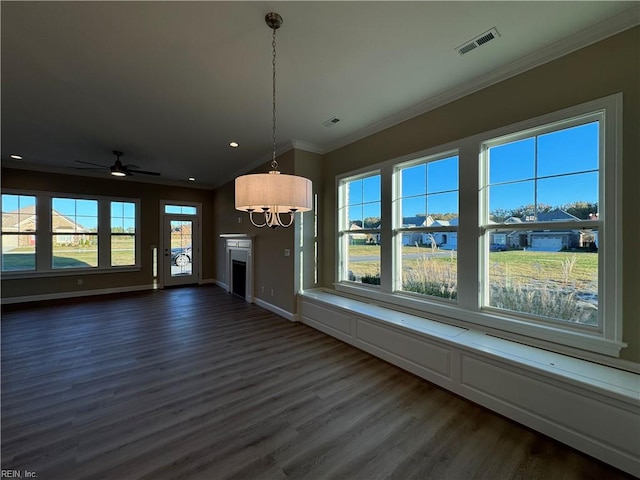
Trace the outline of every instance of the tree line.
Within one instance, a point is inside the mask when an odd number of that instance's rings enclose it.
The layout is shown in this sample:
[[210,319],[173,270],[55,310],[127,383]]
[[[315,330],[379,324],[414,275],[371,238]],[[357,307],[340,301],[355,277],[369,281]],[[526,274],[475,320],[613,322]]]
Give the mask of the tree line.
[[[576,217],[581,220],[587,220],[598,214],[598,202],[577,201],[559,206],[554,206],[542,203],[537,204],[537,213],[546,213],[556,210],[562,210]],[[530,217],[536,215],[536,208],[534,204],[529,204],[510,209],[495,209],[490,212],[491,218],[497,222],[502,222],[511,217],[520,218]],[[362,228],[371,229],[375,229],[380,227],[381,221],[381,217],[366,217],[362,220],[354,220],[350,222]],[[435,220],[450,220],[458,217],[457,213],[446,212],[448,213],[433,213],[429,215]],[[417,217],[426,217],[426,214],[416,214]]]
[[511,217],[519,218],[532,217],[540,213],[547,213],[556,210],[562,210],[576,217],[581,220],[587,220],[591,218],[591,215],[598,215],[598,202],[577,201],[559,206],[554,206],[542,203],[537,204],[537,211],[535,205],[531,204],[519,206],[513,209],[495,209],[490,212],[491,218],[497,222],[502,222]]

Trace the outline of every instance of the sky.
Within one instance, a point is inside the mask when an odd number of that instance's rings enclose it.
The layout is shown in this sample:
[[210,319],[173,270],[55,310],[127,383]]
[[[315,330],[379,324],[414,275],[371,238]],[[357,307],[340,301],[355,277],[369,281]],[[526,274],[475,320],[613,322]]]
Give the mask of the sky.
[[[489,184],[488,188],[489,210],[502,209],[509,210],[535,203],[545,204],[557,207],[579,201],[594,203],[598,201],[598,166],[599,148],[598,121],[489,148],[488,169]],[[401,171],[401,187],[402,216],[407,217],[419,214],[458,213],[458,157],[452,156],[447,158],[406,168]],[[378,175],[350,182],[349,203],[350,219],[355,220],[370,217],[380,217],[380,176]]]
[[593,203],[598,202],[598,121],[494,147],[489,149],[489,211],[496,209],[512,209],[520,206],[534,203],[537,190],[537,203],[559,206],[578,201],[585,201]]

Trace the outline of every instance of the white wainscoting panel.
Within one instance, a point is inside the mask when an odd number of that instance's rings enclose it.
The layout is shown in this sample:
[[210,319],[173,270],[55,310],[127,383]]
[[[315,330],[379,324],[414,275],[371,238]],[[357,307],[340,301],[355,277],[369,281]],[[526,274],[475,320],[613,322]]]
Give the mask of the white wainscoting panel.
[[547,434],[595,457],[600,457],[604,451],[608,451],[608,457],[614,456],[617,468],[627,465],[624,469],[632,473],[638,459],[634,457],[640,449],[640,417],[637,409],[625,403],[595,394],[587,390],[574,387],[543,376],[516,369],[504,364],[473,355],[463,354],[461,363],[462,379],[459,393],[463,396],[488,407],[510,418]]
[[398,364],[411,371],[429,379],[434,375],[439,376],[444,381],[451,381],[451,349],[431,342],[405,332],[401,332],[370,320],[357,319],[357,339],[356,344],[371,353],[376,353],[394,363]]
[[346,312],[337,309],[329,308],[326,306],[308,302],[302,302],[299,307],[300,318],[304,318],[317,329],[341,339],[346,340],[352,338],[354,327],[354,322]]

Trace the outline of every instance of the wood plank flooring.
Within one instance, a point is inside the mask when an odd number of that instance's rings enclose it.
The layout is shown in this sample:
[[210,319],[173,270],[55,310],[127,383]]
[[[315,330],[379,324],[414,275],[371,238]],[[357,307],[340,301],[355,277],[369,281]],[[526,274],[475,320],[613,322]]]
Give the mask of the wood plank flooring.
[[376,358],[299,323],[292,323],[210,285],[87,299],[69,302],[2,307],[2,406],[2,469],[36,472],[38,480],[111,479],[450,479],[616,479],[631,478],[619,471],[464,400]]

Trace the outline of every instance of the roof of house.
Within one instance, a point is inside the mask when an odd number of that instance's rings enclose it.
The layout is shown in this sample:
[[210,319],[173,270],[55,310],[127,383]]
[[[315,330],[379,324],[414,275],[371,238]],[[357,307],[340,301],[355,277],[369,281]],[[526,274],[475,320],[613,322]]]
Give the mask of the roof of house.
[[537,221],[541,222],[545,221],[570,221],[579,220],[579,218],[561,209],[555,209],[548,212],[542,212],[537,214]]
[[30,205],[20,209],[9,212],[2,212],[2,227],[13,228],[17,227],[19,224],[29,220],[35,215],[35,205]]
[[[2,212],[2,225],[3,229],[14,229],[31,220],[36,214],[36,205],[30,205],[19,209],[8,212]],[[85,227],[75,222],[70,218],[62,214],[55,210],[52,210],[52,216],[62,218],[75,227],[77,227],[77,231],[82,232],[87,230]]]

